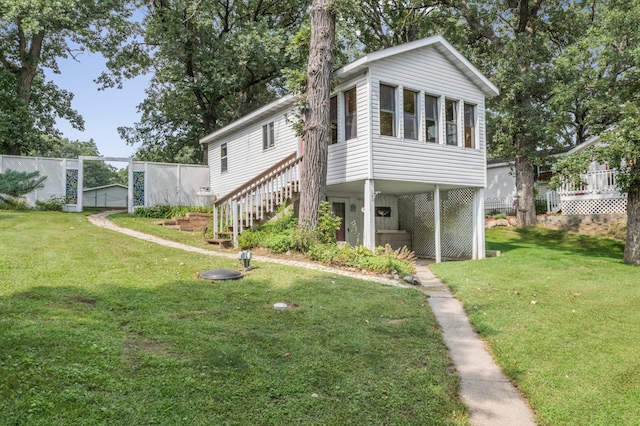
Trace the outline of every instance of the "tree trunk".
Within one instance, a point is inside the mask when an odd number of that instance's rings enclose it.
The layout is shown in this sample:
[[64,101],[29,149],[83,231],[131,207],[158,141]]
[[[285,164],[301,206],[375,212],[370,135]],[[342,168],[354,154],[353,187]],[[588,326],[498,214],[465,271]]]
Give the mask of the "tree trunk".
[[517,155],[515,164],[516,182],[516,219],[519,226],[531,226],[536,224],[535,200],[534,191],[534,166],[529,160]]
[[305,119],[303,136],[305,143],[305,151],[302,163],[299,223],[311,229],[316,227],[319,216],[319,207],[326,197],[326,185],[328,148],[330,136],[330,119],[329,115],[330,83],[333,64],[335,38],[334,40],[335,24],[333,13],[328,8],[330,0],[313,0],[311,14],[311,35],[309,61],[307,71],[307,108],[305,114]]
[[640,265],[640,189],[635,189],[628,192],[627,203],[627,222],[626,241],[623,260],[625,263],[633,265]]

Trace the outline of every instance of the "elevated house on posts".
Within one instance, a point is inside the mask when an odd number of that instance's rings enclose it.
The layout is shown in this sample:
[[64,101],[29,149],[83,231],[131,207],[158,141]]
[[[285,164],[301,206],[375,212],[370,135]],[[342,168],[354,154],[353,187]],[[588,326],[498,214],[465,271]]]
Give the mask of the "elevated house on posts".
[[[484,257],[484,190],[486,183],[485,99],[498,94],[497,88],[441,36],[434,36],[369,54],[334,72],[335,90],[330,99],[332,138],[329,148],[327,184],[327,199],[343,222],[336,238],[354,245],[362,244],[370,248],[388,243],[394,248],[406,245],[418,255],[436,259]],[[279,203],[297,200],[301,160],[304,155],[304,141],[295,134],[294,125],[298,112],[296,96],[286,96],[200,139],[208,153],[211,191],[215,194],[214,215],[215,242],[232,244],[242,230],[264,221]]]

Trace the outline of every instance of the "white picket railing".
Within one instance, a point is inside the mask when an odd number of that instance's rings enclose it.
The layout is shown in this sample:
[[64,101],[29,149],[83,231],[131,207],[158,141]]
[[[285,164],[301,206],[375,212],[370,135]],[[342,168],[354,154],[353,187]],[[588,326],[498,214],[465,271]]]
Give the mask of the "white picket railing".
[[549,214],[558,213],[561,209],[560,198],[560,194],[553,190],[548,190],[545,194],[547,205],[547,213]]
[[580,184],[572,183],[565,183],[558,190],[558,194],[568,196],[592,194],[610,193],[614,193],[618,191],[616,184],[616,178],[617,174],[615,171],[607,170],[591,172],[589,172],[583,175],[583,180]]

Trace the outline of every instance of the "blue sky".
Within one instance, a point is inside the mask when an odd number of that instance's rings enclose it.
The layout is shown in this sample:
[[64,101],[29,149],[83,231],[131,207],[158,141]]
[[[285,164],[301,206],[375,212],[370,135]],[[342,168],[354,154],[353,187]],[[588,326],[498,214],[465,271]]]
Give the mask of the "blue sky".
[[139,115],[136,111],[136,107],[145,97],[144,91],[151,77],[150,75],[138,77],[124,82],[123,89],[109,89],[98,92],[98,85],[93,82],[105,68],[105,59],[99,54],[86,52],[78,56],[79,62],[72,59],[58,59],[61,74],[54,74],[49,70],[45,70],[47,79],[52,80],[57,86],[74,94],[72,107],[82,115],[85,121],[85,131],[79,131],[71,127],[69,123],[63,120],[58,120],[57,127],[62,132],[64,137],[74,140],[87,140],[91,139],[95,141],[101,155],[115,157],[129,157],[134,153],[137,147],[128,145],[119,136],[117,128],[121,126],[131,126],[139,119]]

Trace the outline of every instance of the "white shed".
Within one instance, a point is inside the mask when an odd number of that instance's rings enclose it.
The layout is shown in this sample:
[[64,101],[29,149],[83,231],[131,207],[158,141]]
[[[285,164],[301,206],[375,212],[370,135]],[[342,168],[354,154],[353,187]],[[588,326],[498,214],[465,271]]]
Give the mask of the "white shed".
[[127,186],[119,184],[113,184],[92,188],[83,189],[83,207],[113,207],[126,208],[127,204],[128,190]]

